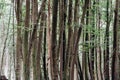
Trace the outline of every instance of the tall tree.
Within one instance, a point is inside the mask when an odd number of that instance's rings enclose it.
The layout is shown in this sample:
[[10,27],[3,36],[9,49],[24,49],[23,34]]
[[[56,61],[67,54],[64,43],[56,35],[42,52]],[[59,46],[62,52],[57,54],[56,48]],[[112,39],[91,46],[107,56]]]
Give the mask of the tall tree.
[[107,2],[106,7],[106,19],[107,17],[106,22],[106,27],[105,40],[106,48],[104,54],[104,71],[105,75],[103,76],[105,76],[105,80],[109,80],[109,32],[110,20],[110,16],[109,12],[110,14],[109,9],[109,2],[111,1],[107,0],[106,4]]
[[30,80],[30,54],[28,50],[28,43],[29,29],[28,31],[30,24],[30,0],[26,0],[26,9],[25,22],[24,36],[24,80]]
[[60,62],[60,80],[63,80],[63,49],[64,51],[63,46],[63,40],[64,26],[64,6],[65,8],[64,4],[64,0],[60,0],[59,3],[59,12],[60,10],[59,15],[59,31],[60,29],[59,33],[60,31],[59,36],[59,48]]
[[[22,13],[21,15],[22,9],[21,10],[22,4],[21,6],[22,1],[20,0],[16,0],[15,2],[16,8],[15,6],[16,11],[17,25],[18,26],[17,29],[17,33],[16,46],[16,80],[21,80],[20,72],[21,70],[21,63],[22,49],[22,44],[21,31],[21,27],[22,21],[21,23],[22,19]],[[13,2],[14,2],[14,1],[13,0]]]
[[53,80],[57,80],[58,78],[58,71],[57,67],[58,69],[57,64],[57,55],[56,51],[57,41],[57,20],[58,6],[58,0],[53,0],[53,4],[51,5],[53,5],[52,14],[53,12],[52,17],[52,43],[51,41],[52,46],[50,47],[52,47],[52,51],[53,63]]
[[[88,44],[89,38],[89,34],[88,27],[90,24],[90,1],[87,7],[86,18],[86,25],[85,30],[82,31],[84,31],[83,34],[84,39],[83,37],[84,41],[83,39],[84,45],[83,43],[83,48],[82,61],[83,59],[82,63],[82,67],[84,78],[84,80],[88,80],[88,67],[89,65],[88,64],[89,60],[88,62],[89,56],[88,57],[89,53],[89,42]],[[85,35],[84,33],[85,31]]]
[[[46,61],[46,27],[44,29],[44,40],[43,53],[43,67],[44,79],[47,80],[48,80],[48,74],[47,76],[48,72],[47,74]],[[45,22],[47,19],[46,20],[47,16],[48,15],[45,15]],[[46,22],[43,24],[46,26]]]
[[112,72],[112,80],[119,80],[119,76],[118,63],[117,65],[118,61],[118,16],[119,4],[119,0],[116,0],[115,9],[114,21],[113,30],[113,47],[112,60],[112,68],[111,66]]
[[[101,17],[100,8],[99,6],[98,8],[98,12],[97,17],[98,15],[97,21],[98,19],[97,23],[98,21],[98,34],[99,32],[98,39],[98,46],[97,51],[98,55],[97,53],[98,58],[96,59],[98,59],[97,63],[98,61],[97,65],[98,67],[97,68],[98,72],[97,70],[98,74],[98,78],[99,80],[103,80],[102,70],[101,65],[102,67],[101,63],[102,65],[102,57],[101,59],[102,55],[102,51],[100,43],[101,43],[101,38],[100,33],[101,35],[101,31],[100,28],[101,30],[100,23],[101,25],[100,21],[101,23]],[[100,6],[100,0],[98,0],[98,5]]]
[[[37,72],[36,68],[37,62],[36,63],[37,59],[36,61],[37,57],[36,59],[37,55],[37,47],[36,49],[37,45],[37,39],[34,39],[36,40],[32,43],[34,44],[33,49],[32,57],[33,69],[33,79],[36,80],[37,78]],[[32,20],[31,23],[32,21],[32,26],[33,28],[35,23],[36,25],[36,22],[38,14],[38,4],[37,0],[33,0],[31,1],[32,7],[32,18],[31,16]],[[37,38],[37,32],[35,35],[35,38]]]
[[69,79],[69,71],[70,67],[69,69],[70,57],[71,57],[70,54],[71,56],[72,47],[73,43],[72,45],[72,36],[73,32],[72,28],[72,24],[73,18],[72,20],[73,16],[73,1],[71,0],[69,0],[68,14],[68,33],[67,37],[68,35],[67,40],[66,54],[65,62],[65,66],[64,79],[67,80]]

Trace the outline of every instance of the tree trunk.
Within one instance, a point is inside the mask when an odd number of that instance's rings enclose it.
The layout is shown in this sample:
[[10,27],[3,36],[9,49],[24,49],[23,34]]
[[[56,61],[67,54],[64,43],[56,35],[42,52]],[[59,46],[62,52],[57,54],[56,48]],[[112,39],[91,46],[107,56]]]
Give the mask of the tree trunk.
[[18,28],[17,26],[17,34],[16,47],[16,80],[21,80],[21,74],[20,76],[21,72],[20,74],[21,68],[21,63],[22,49],[22,45],[21,32],[21,28],[18,26],[21,26],[22,15],[21,12],[21,8],[22,4],[21,6],[22,1],[20,0],[16,0],[15,4],[16,2],[16,12],[17,24]]
[[117,65],[118,61],[118,11],[119,7],[118,9],[119,4],[119,0],[116,0],[115,12],[114,19],[113,33],[113,48],[112,61],[112,68],[111,66],[112,70],[112,80],[119,80],[119,76],[118,63]]
[[29,32],[28,31],[30,19],[30,0],[26,0],[26,12],[25,21],[25,25],[24,38],[24,80],[30,80],[30,54],[28,50],[28,34]]
[[107,4],[106,7],[107,5],[106,10],[106,19],[107,17],[106,27],[105,40],[106,49],[104,53],[104,74],[105,80],[109,80],[109,31],[110,21],[109,16],[110,18],[109,13],[109,0],[107,0]]
[[52,12],[53,10],[52,14],[53,12],[52,19],[52,41],[51,39],[52,43],[51,41],[52,46],[52,50],[50,51],[52,51],[53,63],[53,80],[57,80],[58,78],[58,69],[57,64],[58,66],[57,61],[57,55],[56,51],[57,41],[57,32],[56,34],[57,28],[57,20],[58,6],[58,0],[53,0],[53,8]]

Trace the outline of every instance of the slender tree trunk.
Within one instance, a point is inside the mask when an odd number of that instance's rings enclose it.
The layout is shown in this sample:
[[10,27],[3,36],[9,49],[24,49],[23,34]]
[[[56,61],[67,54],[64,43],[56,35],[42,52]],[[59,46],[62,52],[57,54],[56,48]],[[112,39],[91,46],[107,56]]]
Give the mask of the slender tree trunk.
[[[48,80],[48,75],[47,75],[47,68],[46,68],[46,28],[44,28],[44,45],[43,45],[43,71],[44,71],[44,78],[45,80]],[[44,16],[47,18],[47,15]],[[45,22],[45,26],[46,26],[46,22]],[[46,20],[45,20],[46,21]]]
[[17,26],[17,33],[16,46],[16,80],[21,80],[20,69],[21,71],[21,58],[20,60],[22,53],[22,43],[21,39],[22,41],[21,36],[21,28],[18,26],[21,26],[22,15],[21,14],[21,8],[22,4],[21,6],[22,1],[20,0],[16,0],[15,4],[16,2],[16,12],[17,24],[18,28]]
[[41,63],[40,65],[41,61],[40,63],[41,59],[40,61],[42,50],[42,42],[43,30],[45,19],[45,13],[43,11],[41,18],[41,22],[40,27],[41,25],[39,33],[38,45],[37,48],[38,46],[37,50],[36,61],[36,67],[37,65],[36,70],[36,80],[42,80],[42,78],[41,74],[42,76],[41,71]]
[[[118,78],[120,79],[120,42],[118,45],[118,52],[119,50],[118,55],[118,71],[119,69],[118,74],[119,77]],[[118,19],[118,26],[120,26],[120,0],[119,2],[119,6]],[[120,32],[118,35],[118,41],[120,41]],[[120,30],[120,28],[118,28],[118,33]]]
[[71,57],[70,54],[71,56],[72,44],[73,46],[72,41],[72,32],[73,34],[72,25],[72,19],[73,17],[72,16],[73,12],[72,14],[73,8],[72,9],[73,3],[73,1],[71,0],[69,0],[69,4],[68,13],[68,37],[67,42],[66,55],[65,62],[66,60],[65,65],[65,67],[64,80],[68,80],[69,76],[69,69],[70,57]]
[[[88,31],[88,27],[86,27],[85,36],[85,38],[82,38],[86,41],[84,43],[86,44],[82,46],[84,47],[83,50],[84,48],[83,53],[82,57],[83,55],[82,60],[83,60],[82,63],[82,68],[85,68],[81,70],[83,70],[84,77],[84,80],[88,80],[89,79],[88,76],[88,59],[89,55],[88,57],[89,53],[89,48],[88,50],[89,43],[88,45],[89,37],[88,33],[89,35]],[[89,19],[90,7],[90,2],[88,6],[87,6],[86,19],[86,24],[87,26],[91,23],[89,23]],[[84,34],[84,33],[83,32],[83,34]]]
[[66,63],[65,65],[66,61],[66,25],[67,13],[67,0],[64,0],[64,23],[63,36],[63,78],[64,80],[65,67]]
[[51,32],[51,16],[50,12],[51,14],[50,8],[51,10],[51,6],[50,1],[52,0],[48,0],[48,19],[47,32],[47,39],[48,53],[48,59],[47,57],[48,63],[48,72],[49,80],[53,80],[53,63],[52,50],[52,46],[51,42],[53,41],[51,41],[52,39],[51,35],[52,37]]
[[[37,48],[37,39],[34,39],[36,40],[32,43],[34,44],[33,49],[32,57],[33,69],[33,79],[36,80],[37,78],[37,74],[36,71],[37,73],[36,67],[37,63],[36,62],[37,50],[36,46]],[[32,25],[33,28],[35,23],[36,25],[36,22],[38,14],[38,4],[37,0],[33,0],[31,1],[32,3],[32,23],[33,27]],[[37,38],[37,32],[35,35],[35,38]]]
[[30,80],[30,53],[28,51],[28,34],[29,32],[28,31],[30,19],[30,0],[26,0],[26,12],[25,21],[25,25],[24,38],[24,80]]
[[105,39],[106,49],[104,53],[104,74],[105,80],[109,80],[109,31],[110,21],[109,16],[110,18],[109,13],[109,0],[107,0],[106,14],[107,21],[106,24],[106,28]]
[[[98,38],[98,47],[97,51],[98,55],[97,54],[98,64],[97,62],[98,68],[97,67],[98,73],[98,80],[103,80],[102,70],[101,66],[103,65],[101,65],[102,61],[102,57],[101,59],[102,54],[101,56],[102,52],[100,44],[101,40],[101,36],[99,35]],[[98,29],[99,33],[100,35],[101,34],[100,30],[101,28],[100,27],[101,17],[100,8],[98,6]],[[98,0],[98,5],[100,5],[100,0]]]
[[94,66],[95,60],[95,42],[94,41],[95,37],[95,33],[94,35],[95,31],[95,0],[93,0],[92,9],[91,14],[92,12],[92,20],[91,21],[93,22],[91,22],[93,29],[92,27],[90,38],[92,41],[92,43],[90,43],[91,47],[90,58],[89,57],[90,61],[90,71],[91,79],[94,80],[95,78],[95,64]]
[[115,9],[114,21],[113,32],[113,48],[112,61],[112,65],[111,70],[112,68],[112,80],[119,80],[119,75],[118,70],[119,72],[118,67],[118,63],[117,65],[118,57],[118,36],[117,38],[118,34],[118,11],[119,7],[118,9],[119,4],[119,0],[116,0]]
[[59,48],[60,62],[60,80],[63,80],[63,37],[64,33],[63,35],[64,31],[64,0],[60,0],[59,3],[59,12],[60,10],[59,15],[59,31],[60,29],[59,38]]
[[51,41],[52,46],[52,50],[50,51],[52,51],[53,63],[53,80],[57,80],[58,78],[58,73],[57,60],[57,55],[56,51],[57,41],[57,31],[56,33],[57,29],[57,20],[58,6],[58,0],[53,0],[53,8],[52,12],[53,10],[52,21],[52,43]]

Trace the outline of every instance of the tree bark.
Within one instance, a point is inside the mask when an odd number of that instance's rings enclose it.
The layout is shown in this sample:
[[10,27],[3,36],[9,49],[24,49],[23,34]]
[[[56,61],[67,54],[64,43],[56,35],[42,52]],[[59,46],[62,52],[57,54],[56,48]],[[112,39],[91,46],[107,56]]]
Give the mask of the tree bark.
[[52,50],[53,64],[53,80],[57,80],[58,78],[58,69],[57,64],[58,66],[57,61],[57,55],[56,51],[57,41],[57,20],[58,6],[58,0],[53,0],[53,5],[52,3],[53,7],[52,14],[53,12],[52,19],[52,38],[51,42],[52,40],[51,45],[52,43],[51,47],[52,45],[52,49],[51,52]]
[[17,25],[18,26],[17,29],[17,33],[16,46],[16,72],[15,70],[16,74],[16,80],[21,80],[21,74],[20,76],[21,72],[20,74],[21,68],[21,63],[22,49],[22,45],[21,32],[21,27],[20,29],[22,19],[21,8],[22,4],[21,6],[22,1],[21,0],[17,0],[15,1],[16,9],[15,7],[16,11]]
[[119,72],[118,67],[118,63],[117,65],[118,59],[118,12],[119,0],[116,0],[115,9],[114,21],[113,30],[113,48],[112,61],[112,68],[111,66],[112,71],[112,75],[110,76],[112,76],[112,80],[119,80],[119,74],[118,70]]
[[26,12],[25,21],[25,25],[24,38],[24,63],[23,61],[24,65],[24,80],[30,80],[30,53],[28,51],[28,36],[29,34],[28,29],[30,25],[29,23],[30,21],[30,0],[26,0]]

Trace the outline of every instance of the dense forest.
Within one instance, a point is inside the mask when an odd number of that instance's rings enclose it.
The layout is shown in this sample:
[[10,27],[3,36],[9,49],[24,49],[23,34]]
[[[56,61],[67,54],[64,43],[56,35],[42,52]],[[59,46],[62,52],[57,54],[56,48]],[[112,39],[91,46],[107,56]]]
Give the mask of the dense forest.
[[0,0],[0,80],[120,80],[120,22],[120,0]]

